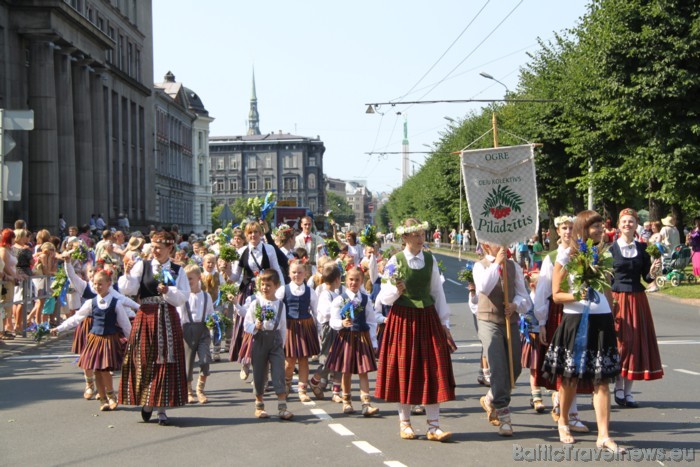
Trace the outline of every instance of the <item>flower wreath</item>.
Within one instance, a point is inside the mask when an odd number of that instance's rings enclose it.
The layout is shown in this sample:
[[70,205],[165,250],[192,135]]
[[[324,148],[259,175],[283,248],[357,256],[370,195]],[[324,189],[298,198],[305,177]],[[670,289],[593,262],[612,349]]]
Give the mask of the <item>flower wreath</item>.
[[396,230],[397,235],[402,236],[400,235],[408,234],[422,230],[427,232],[429,225],[427,221],[423,222],[423,223],[410,226],[399,226]]
[[566,215],[562,215],[555,218],[554,221],[555,228],[557,228],[562,224],[567,222],[572,223],[574,222],[574,218],[570,216]]

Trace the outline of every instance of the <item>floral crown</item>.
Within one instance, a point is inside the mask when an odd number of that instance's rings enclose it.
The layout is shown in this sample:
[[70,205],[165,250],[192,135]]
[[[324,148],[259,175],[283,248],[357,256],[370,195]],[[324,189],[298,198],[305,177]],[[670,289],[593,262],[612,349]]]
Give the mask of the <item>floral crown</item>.
[[571,216],[566,215],[562,215],[560,216],[559,216],[554,219],[554,223],[555,227],[559,227],[562,224],[567,222],[569,223],[573,223],[575,219]]
[[415,232],[422,230],[424,231],[428,230],[429,226],[428,222],[426,221],[422,223],[409,226],[399,226],[396,230],[396,234],[399,235],[409,234]]

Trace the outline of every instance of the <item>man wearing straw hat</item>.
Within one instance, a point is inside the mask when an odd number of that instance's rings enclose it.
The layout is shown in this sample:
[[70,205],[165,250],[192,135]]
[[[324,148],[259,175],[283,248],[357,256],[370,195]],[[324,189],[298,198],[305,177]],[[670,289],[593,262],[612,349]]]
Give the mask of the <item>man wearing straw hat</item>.
[[680,234],[675,225],[676,221],[673,215],[669,215],[661,220],[663,226],[660,232],[661,242],[664,246],[666,252],[670,255],[675,247],[681,244]]

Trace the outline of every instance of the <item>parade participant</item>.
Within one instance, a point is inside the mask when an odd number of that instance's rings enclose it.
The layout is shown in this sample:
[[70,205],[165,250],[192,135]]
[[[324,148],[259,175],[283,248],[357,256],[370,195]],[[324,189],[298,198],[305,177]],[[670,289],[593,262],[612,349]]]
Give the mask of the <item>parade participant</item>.
[[691,247],[692,251],[692,257],[693,273],[696,277],[700,277],[700,217],[695,217],[694,222],[694,227],[692,231],[687,234],[686,243]]
[[337,224],[333,224],[333,235],[336,240],[340,246],[347,245],[347,254],[351,257],[354,264],[359,265],[363,257],[363,246],[357,242],[357,233],[354,231],[350,231],[346,232],[345,237],[346,242],[341,238],[337,230]]
[[187,277],[177,265],[171,263],[169,258],[175,242],[172,232],[155,232],[151,237],[153,260],[144,260],[125,264],[125,274],[119,278],[119,290],[126,295],[138,295],[141,305],[134,321],[133,330],[128,341],[122,372],[120,391],[120,404],[141,406],[141,416],[145,423],[150,420],[153,409],[157,409],[159,425],[169,425],[166,408],[185,405],[187,401],[187,383],[185,369],[182,327],[175,307],[184,305],[190,293]]
[[305,248],[310,257],[311,264],[315,266],[319,257],[323,255],[320,252],[325,244],[324,240],[319,236],[311,232],[312,224],[312,219],[308,215],[301,218],[300,224],[302,231],[295,239],[295,248]]
[[7,228],[2,231],[0,242],[0,261],[3,265],[2,274],[2,312],[4,316],[4,331],[1,338],[4,340],[13,340],[17,331],[19,331],[20,322],[13,322],[12,303],[14,296],[14,287],[17,276],[17,270],[16,266],[18,262],[17,258],[12,253],[12,246],[15,240],[15,232],[11,229]]
[[[187,277],[190,288],[190,294],[184,305],[177,308],[183,330],[185,362],[188,386],[188,403],[198,402],[202,404],[208,403],[208,399],[204,391],[205,385],[210,372],[210,364],[213,358],[210,351],[211,339],[209,330],[205,324],[208,317],[214,313],[212,299],[208,293],[202,290],[202,274],[198,266],[194,265],[184,266],[184,271]],[[195,355],[198,359],[199,373],[196,394],[192,387],[193,379],[193,370]]]
[[[559,392],[560,408],[558,427],[560,441],[565,444],[573,444],[575,440],[571,434],[569,419],[570,406],[576,393],[576,387],[579,380],[591,380],[594,386],[593,404],[595,409],[598,432],[596,444],[598,448],[620,453],[625,451],[609,435],[610,403],[609,382],[620,373],[620,362],[616,345],[614,323],[609,303],[613,299],[609,291],[594,290],[592,300],[577,300],[578,296],[564,290],[561,283],[567,279],[569,291],[573,288],[573,275],[567,273],[565,267],[579,251],[579,247],[573,240],[569,246],[571,254],[566,250],[558,253],[552,277],[552,299],[556,302],[564,305],[562,322],[551,338],[542,369],[544,376],[554,381],[559,375],[562,379]],[[595,244],[600,244],[603,234],[603,219],[597,212],[588,210],[579,213],[573,223],[572,238],[585,243],[590,237]],[[585,365],[583,372],[574,360],[578,327],[587,310],[588,316],[586,348],[583,352]]]
[[[511,437],[513,433],[510,407],[511,391],[521,371],[520,359],[521,351],[519,338],[517,338],[518,318],[517,314],[524,314],[528,311],[529,297],[524,285],[523,272],[519,265],[513,260],[507,260],[505,248],[499,245],[483,242],[485,257],[474,265],[473,272],[476,292],[478,296],[477,313],[479,338],[483,346],[491,373],[491,386],[487,394],[480,399],[481,406],[488,413],[488,421],[499,428],[498,435]],[[506,326],[510,326],[513,382],[510,377],[508,341]],[[503,284],[507,279],[508,285],[506,297]]]
[[413,440],[417,437],[410,420],[411,405],[424,405],[426,410],[428,427],[427,438],[434,441],[448,441],[452,433],[441,430],[439,420],[441,403],[455,399],[455,382],[448,343],[449,311],[442,286],[437,262],[431,253],[423,251],[425,232],[428,228],[427,222],[421,224],[416,219],[408,219],[397,229],[405,248],[390,259],[385,268],[386,282],[382,284],[379,297],[382,304],[392,306],[386,321],[379,362],[375,394],[378,398],[399,404],[400,438]]
[[[213,254],[207,254],[203,256],[201,281],[203,290],[210,295],[211,302],[215,304],[219,299],[219,290],[221,285],[226,283],[226,277],[217,268],[217,257]],[[213,361],[219,361],[221,348],[221,334],[211,330],[211,339],[213,346],[212,357]],[[219,310],[224,306],[220,303],[214,306]]]
[[318,298],[314,290],[304,284],[306,269],[301,260],[295,259],[290,261],[289,270],[291,282],[285,286],[278,289],[276,293],[277,299],[283,301],[286,311],[286,343],[285,347],[286,367],[285,381],[288,395],[291,391],[291,385],[295,367],[297,363],[299,380],[298,389],[299,401],[304,402],[312,402],[307,393],[307,384],[309,377],[309,357],[319,354],[320,350],[318,333],[314,317],[317,312]]
[[642,277],[647,283],[654,283],[654,273],[661,270],[661,262],[659,258],[652,262],[643,244],[635,241],[634,236],[638,222],[637,211],[627,208],[620,212],[618,223],[621,235],[611,248],[613,259],[614,277],[612,287],[613,297],[616,304],[615,325],[621,364],[621,372],[616,381],[614,399],[619,406],[637,409],[639,405],[632,395],[632,388],[634,380],[654,380],[663,378],[663,372],[653,320],[645,289],[641,282]]
[[76,314],[57,327],[51,330],[52,335],[56,335],[60,332],[76,327],[81,321],[91,316],[92,322],[86,345],[78,360],[78,365],[81,369],[94,371],[96,387],[99,397],[101,411],[115,410],[118,404],[117,398],[114,392],[111,372],[120,370],[122,366],[123,355],[123,347],[120,341],[121,336],[128,336],[131,331],[131,325],[126,311],[119,298],[111,292],[111,278],[106,271],[98,271],[93,278],[97,297],[87,301],[82,305]]
[[[319,354],[320,365],[309,383],[312,390],[317,399],[322,399],[324,396],[323,392],[327,385],[329,373],[328,362],[329,351],[337,335],[337,331],[330,326],[331,307],[333,301],[338,295],[337,291],[341,286],[341,272],[334,262],[330,262],[322,266],[322,284],[314,290],[318,292],[318,302],[316,320],[320,329],[320,336],[321,346]],[[333,402],[342,403],[340,380],[340,373],[334,373],[337,377],[333,378],[332,395]]]
[[352,406],[351,385],[351,380],[353,373],[359,375],[359,381],[363,416],[370,417],[378,413],[379,409],[372,406],[369,391],[369,380],[368,373],[377,370],[375,356],[377,348],[376,333],[376,319],[373,306],[368,296],[360,291],[365,276],[359,267],[351,267],[346,273],[346,290],[333,300],[331,308],[330,326],[338,332],[336,337],[329,350],[328,367],[332,371],[342,373],[342,389],[343,411],[346,415],[356,412]]
[[[552,290],[552,275],[557,254],[568,250],[571,239],[571,234],[574,218],[567,215],[563,215],[554,219],[554,223],[559,239],[558,248],[545,256],[540,271],[535,293],[534,306],[534,313],[539,325],[539,340],[542,347],[540,354],[540,360],[537,365],[536,384],[552,391],[552,418],[556,424],[560,417],[560,408],[558,391],[561,384],[561,378],[557,378],[555,382],[543,377],[541,369],[551,336],[553,336],[561,321],[563,314],[563,305],[555,303],[551,298]],[[584,433],[589,433],[588,427],[579,419],[576,394],[572,401],[569,413],[569,421],[570,431]],[[577,394],[591,394],[593,390],[592,383],[585,381],[579,381],[577,385]]]
[[260,418],[269,418],[269,414],[265,411],[263,397],[269,372],[273,386],[278,399],[278,416],[283,420],[289,420],[294,416],[287,408],[286,399],[287,395],[284,378],[285,364],[284,348],[286,336],[286,311],[283,302],[276,299],[275,294],[281,283],[277,271],[270,269],[265,269],[259,274],[256,280],[258,284],[258,290],[254,298],[247,307],[244,326],[245,331],[253,336],[251,357],[253,366],[253,376],[255,401],[255,417]]
[[[242,306],[246,304],[246,300],[255,293],[255,278],[262,270],[271,269],[278,272],[279,284],[284,282],[283,276],[278,264],[276,254],[273,247],[262,242],[262,228],[258,222],[248,222],[245,226],[245,236],[249,244],[241,250],[239,261],[233,267],[231,279],[234,283],[240,280],[240,289],[238,297],[238,304]],[[243,320],[245,316],[238,314],[234,323],[234,332],[230,348],[230,361],[237,361],[242,364],[240,375],[242,380],[246,380],[249,376],[252,345],[252,335],[243,331]]]
[[539,275],[538,272],[525,273],[525,282],[529,286],[531,303],[526,314],[520,317],[521,368],[529,369],[529,380],[531,392],[530,406],[538,413],[543,413],[546,409],[542,399],[542,392],[541,388],[537,382],[537,374],[542,360],[541,353],[547,349],[542,349],[539,340],[539,327],[538,322],[534,314],[534,301]]

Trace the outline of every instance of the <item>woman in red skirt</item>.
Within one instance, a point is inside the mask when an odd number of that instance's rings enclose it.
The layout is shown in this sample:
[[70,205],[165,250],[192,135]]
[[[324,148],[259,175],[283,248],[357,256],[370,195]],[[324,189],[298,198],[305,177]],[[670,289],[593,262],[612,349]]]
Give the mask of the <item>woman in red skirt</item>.
[[117,399],[114,393],[112,378],[110,371],[117,371],[121,369],[123,357],[123,347],[120,341],[121,336],[130,334],[131,326],[128,316],[118,297],[110,291],[111,283],[111,277],[104,271],[98,271],[92,279],[97,293],[96,297],[85,302],[76,314],[51,331],[55,336],[61,331],[72,329],[89,316],[93,319],[87,340],[78,360],[78,365],[81,369],[94,371],[101,411],[115,410],[118,404]]
[[158,232],[151,237],[153,259],[126,263],[125,275],[119,278],[119,291],[126,295],[138,295],[141,305],[134,321],[123,364],[120,391],[120,403],[127,405],[140,405],[142,420],[149,422],[154,408],[157,409],[159,425],[169,425],[165,408],[187,405],[187,381],[184,356],[184,342],[181,323],[175,307],[184,305],[189,296],[190,289],[186,274],[180,267],[170,261],[170,255],[174,247],[174,236],[169,232]]
[[619,354],[621,359],[621,373],[616,382],[614,398],[617,404],[622,407],[635,408],[640,406],[631,394],[634,380],[654,380],[663,378],[663,372],[653,320],[644,287],[641,283],[642,278],[648,283],[653,283],[652,271],[660,269],[660,259],[655,260],[653,264],[643,244],[635,241],[634,237],[638,223],[637,213],[632,209],[626,208],[620,212],[618,224],[621,234],[610,250],[613,256],[614,278],[612,288],[614,298],[617,303],[615,321]]
[[375,392],[376,397],[399,404],[400,436],[404,439],[415,439],[416,435],[411,425],[410,416],[411,405],[425,405],[428,424],[427,439],[437,441],[448,441],[452,433],[441,430],[439,423],[440,403],[455,400],[455,382],[448,343],[449,312],[441,282],[437,262],[431,254],[422,250],[428,225],[409,218],[397,231],[405,245],[405,249],[392,257],[385,268],[385,279],[379,295],[380,302],[391,307],[385,325]]

